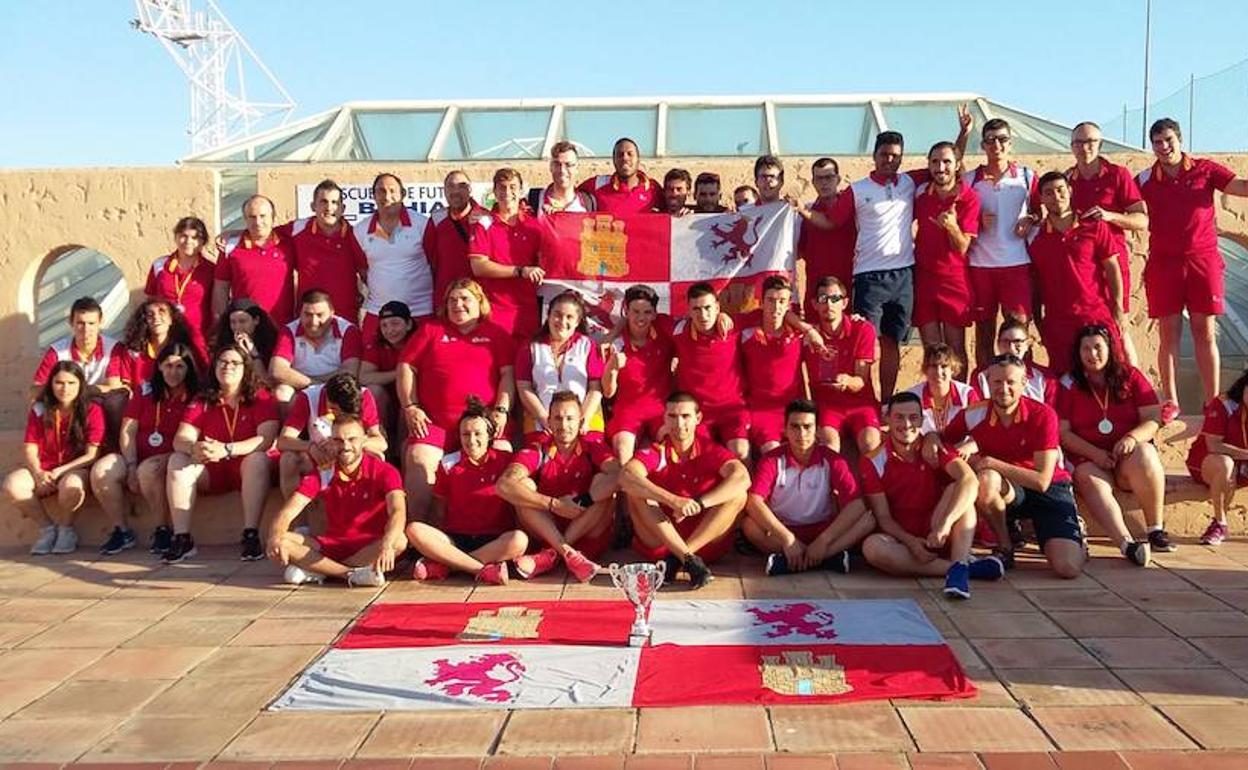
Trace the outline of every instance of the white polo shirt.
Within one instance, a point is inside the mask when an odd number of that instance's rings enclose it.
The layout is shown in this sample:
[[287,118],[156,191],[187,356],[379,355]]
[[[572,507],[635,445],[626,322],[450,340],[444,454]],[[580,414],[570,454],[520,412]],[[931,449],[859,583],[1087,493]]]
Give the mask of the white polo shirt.
[[900,173],[891,179],[882,181],[873,174],[851,184],[849,188],[853,203],[858,234],[856,244],[853,271],[855,275],[868,272],[899,269],[913,266],[915,262],[912,226],[916,179],[911,173]]
[[986,178],[984,165],[964,174],[964,181],[978,196],[981,208],[981,219],[986,213],[996,217],[992,227],[985,227],[982,220],[978,236],[973,240],[968,253],[969,264],[973,267],[997,268],[1030,264],[1025,240],[1016,236],[1013,231],[1018,221],[1029,209],[1029,202],[1036,180],[1035,171],[1010,161],[1004,175],[996,181]]
[[321,377],[329,375],[340,368],[344,360],[360,357],[362,345],[359,329],[341,317],[335,316],[331,319],[329,332],[318,348],[305,334],[301,323],[298,319],[285,325],[280,339],[274,350],[273,356],[289,360],[294,369],[309,377]]
[[427,217],[404,208],[401,213],[400,226],[391,234],[380,227],[378,213],[359,221],[354,227],[354,234],[368,261],[368,295],[363,306],[364,312],[377,314],[386,302],[397,300],[407,304],[413,317],[433,315],[433,275],[423,244],[426,229],[432,225]]

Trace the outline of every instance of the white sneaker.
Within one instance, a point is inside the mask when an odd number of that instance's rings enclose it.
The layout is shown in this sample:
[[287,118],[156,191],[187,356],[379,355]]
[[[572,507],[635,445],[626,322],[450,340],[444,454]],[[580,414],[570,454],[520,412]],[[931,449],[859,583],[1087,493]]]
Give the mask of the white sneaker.
[[320,584],[324,582],[324,576],[317,573],[307,571],[298,566],[291,564],[286,567],[284,573],[284,579],[285,583],[293,585],[312,584]]
[[74,552],[78,546],[78,537],[76,532],[72,526],[67,527],[57,527],[56,530],[55,542],[51,549],[51,553],[56,554],[68,554]]
[[52,553],[54,545],[57,540],[57,527],[53,525],[48,525],[40,530],[38,537],[32,545],[29,553],[32,555],[47,555]]
[[370,566],[364,566],[351,569],[347,576],[347,582],[349,586],[356,587],[380,587],[385,585],[386,581],[384,575]]

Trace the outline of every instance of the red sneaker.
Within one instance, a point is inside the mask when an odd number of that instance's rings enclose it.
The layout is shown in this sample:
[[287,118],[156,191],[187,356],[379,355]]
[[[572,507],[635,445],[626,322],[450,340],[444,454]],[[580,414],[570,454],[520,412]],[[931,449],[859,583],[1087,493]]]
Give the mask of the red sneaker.
[[527,571],[521,569],[519,560],[514,560],[518,576],[526,580],[549,572],[558,564],[559,558],[555,550],[550,548],[546,548],[531,556],[533,567]]
[[446,565],[424,558],[419,558],[415,564],[413,569],[412,578],[418,581],[429,581],[446,579],[450,573],[450,569]]
[[579,551],[571,548],[564,556],[564,562],[570,574],[580,582],[585,583],[589,582],[602,570],[601,566],[591,560]]
[[1179,404],[1172,400],[1167,400],[1161,404],[1161,411],[1160,415],[1163,425],[1169,424],[1179,416],[1180,410]]
[[485,565],[476,575],[476,581],[483,584],[494,585],[507,585],[509,578],[508,568],[504,562],[493,562]]

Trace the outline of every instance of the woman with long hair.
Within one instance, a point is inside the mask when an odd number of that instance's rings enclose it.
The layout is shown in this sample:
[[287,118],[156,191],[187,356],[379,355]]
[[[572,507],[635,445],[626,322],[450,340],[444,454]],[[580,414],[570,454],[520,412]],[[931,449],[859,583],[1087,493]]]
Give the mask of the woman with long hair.
[[1192,478],[1208,486],[1213,516],[1200,541],[1204,545],[1219,545],[1230,535],[1226,513],[1238,488],[1248,486],[1248,370],[1244,371],[1227,390],[1225,394],[1212,399],[1205,407],[1202,433],[1191,445],[1186,463]]
[[172,342],[159,349],[152,373],[134,392],[127,405],[120,432],[118,451],[107,455],[97,461],[91,469],[91,489],[114,524],[113,532],[99,551],[104,555],[111,555],[133,547],[138,540],[125,519],[129,508],[127,494],[141,497],[159,522],[153,533],[150,551],[161,556],[172,544],[172,534],[166,488],[167,464],[173,450],[173,439],[191,401],[199,392],[198,351],[188,342]]
[[197,553],[189,528],[197,496],[241,489],[244,526],[241,545],[241,559],[249,561],[265,558],[258,528],[270,484],[270,460],[267,454],[278,432],[279,420],[275,401],[259,382],[249,362],[249,353],[238,343],[230,343],[216,351],[201,395],[188,408],[173,440],[174,455],[168,461],[167,484],[173,531],[172,544],[162,557],[166,563],[177,563]]
[[545,325],[531,342],[518,351],[515,370],[518,399],[524,410],[524,431],[527,438],[535,438],[546,431],[551,399],[556,392],[569,391],[575,394],[582,404],[581,433],[595,432],[601,434],[605,426],[601,409],[602,391],[601,382],[604,364],[598,344],[588,335],[585,304],[577,292],[569,290],[558,295],[550,301]]
[[[169,344],[189,345],[200,351],[185,318],[175,305],[163,299],[147,299],[131,315],[125,328],[121,342],[124,347],[124,355],[114,357],[110,362],[109,379],[123,384],[133,393],[150,380],[157,366],[157,355]],[[202,358],[196,362],[202,367]]]
[[85,501],[88,485],[88,472],[105,438],[105,420],[102,408],[89,399],[84,371],[75,361],[58,361],[52,368],[44,385],[28,414],[24,443],[24,466],[9,473],[4,482],[4,491],[13,504],[41,527],[30,553],[35,555],[72,553],[77,547],[78,537],[73,525],[75,515]]
[[236,344],[247,353],[250,365],[258,382],[266,387],[270,385],[269,368],[271,359],[278,341],[279,331],[275,323],[265,310],[252,300],[244,297],[232,299],[218,320],[211,342],[211,348],[213,352],[231,344]]
[[160,299],[166,301],[184,316],[196,347],[202,358],[206,353],[206,345],[212,326],[211,304],[215,265],[202,251],[209,243],[208,231],[202,219],[187,216],[178,220],[173,229],[175,248],[172,253],[158,258],[154,261],[147,277],[144,292],[149,299]]
[[[1077,333],[1069,372],[1061,378],[1056,400],[1061,444],[1073,474],[1073,485],[1094,518],[1111,537],[1127,559],[1140,566],[1148,565],[1152,550],[1167,551],[1175,550],[1162,525],[1165,473],[1153,440],[1161,424],[1160,405],[1155,391],[1143,373],[1120,358],[1119,348],[1110,330],[1103,324],[1088,324]],[[1114,494],[1115,488],[1132,492],[1140,502],[1148,530],[1146,539],[1136,540],[1126,526],[1120,505]]]

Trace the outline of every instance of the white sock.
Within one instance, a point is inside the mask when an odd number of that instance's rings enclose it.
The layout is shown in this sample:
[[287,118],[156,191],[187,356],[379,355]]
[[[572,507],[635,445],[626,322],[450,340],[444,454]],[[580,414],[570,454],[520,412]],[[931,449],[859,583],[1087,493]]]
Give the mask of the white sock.
[[1148,532],[1163,531],[1164,527],[1160,524],[1155,524],[1157,525],[1152,525],[1148,527]]

